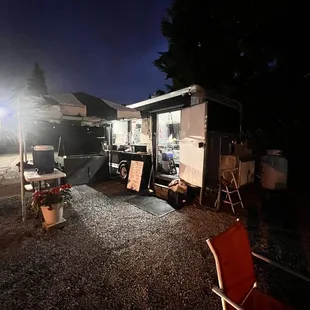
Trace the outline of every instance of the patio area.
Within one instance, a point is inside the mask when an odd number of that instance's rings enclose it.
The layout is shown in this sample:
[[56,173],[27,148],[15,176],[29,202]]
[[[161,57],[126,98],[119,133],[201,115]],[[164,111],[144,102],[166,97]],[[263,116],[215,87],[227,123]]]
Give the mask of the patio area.
[[[217,280],[214,259],[206,243],[206,239],[224,230],[235,221],[235,217],[228,213],[215,213],[194,205],[186,207],[162,217],[156,217],[139,209],[127,202],[128,196],[117,196],[109,197],[85,185],[74,187],[72,206],[64,209],[64,216],[69,223],[65,228],[51,233],[46,233],[38,220],[30,219],[24,225],[21,221],[19,197],[0,198],[0,309],[211,309],[221,309],[220,299],[211,292],[211,287],[217,284]],[[249,230],[252,246],[254,250],[295,269],[305,273],[307,265],[304,240],[297,234],[279,234],[272,231],[267,222],[258,222],[255,215],[241,217]],[[305,309],[310,289],[310,284],[297,279],[263,263],[256,262],[259,288],[299,309]]]
[[19,161],[19,154],[0,154],[0,182],[3,183],[7,182],[9,183],[13,181],[17,181],[18,182],[19,177],[18,170],[16,166],[16,165]]

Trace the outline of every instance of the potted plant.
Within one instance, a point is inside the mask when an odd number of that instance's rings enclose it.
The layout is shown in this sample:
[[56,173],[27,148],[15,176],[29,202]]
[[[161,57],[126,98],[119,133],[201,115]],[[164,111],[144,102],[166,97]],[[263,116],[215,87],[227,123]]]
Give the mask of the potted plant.
[[37,191],[33,194],[32,199],[32,208],[38,213],[40,209],[41,209],[46,225],[51,225],[60,222],[63,218],[63,206],[68,203],[72,197],[71,194],[71,185],[67,184],[64,185],[45,190],[41,191]]

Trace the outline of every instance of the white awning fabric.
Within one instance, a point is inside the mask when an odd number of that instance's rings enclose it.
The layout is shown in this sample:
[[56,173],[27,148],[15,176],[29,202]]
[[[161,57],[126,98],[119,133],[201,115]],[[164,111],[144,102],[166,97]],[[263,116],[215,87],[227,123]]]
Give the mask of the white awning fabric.
[[139,111],[132,109],[120,104],[115,103],[105,99],[102,99],[102,102],[103,101],[112,108],[116,110],[117,114],[117,119],[130,119],[141,118],[141,115]]

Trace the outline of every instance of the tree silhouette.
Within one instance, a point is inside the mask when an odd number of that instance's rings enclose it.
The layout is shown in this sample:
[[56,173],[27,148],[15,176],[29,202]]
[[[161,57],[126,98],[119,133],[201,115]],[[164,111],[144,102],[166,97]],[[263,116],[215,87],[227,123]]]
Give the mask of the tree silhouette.
[[168,42],[168,51],[159,53],[159,58],[154,61],[154,65],[166,74],[166,78],[172,81],[172,90],[179,89],[194,84],[198,84],[207,89],[211,89],[217,92],[242,102],[248,116],[256,116],[248,123],[252,126],[257,127],[262,119],[268,119],[272,123],[277,119],[284,117],[286,106],[288,107],[289,90],[288,81],[288,49],[287,44],[288,22],[288,1],[275,0],[271,3],[266,1],[250,1],[240,0],[236,1],[174,0],[161,24],[161,32]]
[[40,66],[37,62],[35,62],[33,71],[32,72],[31,76],[28,81],[28,95],[35,96],[39,96],[46,95],[48,94],[47,90],[46,81],[45,77],[44,72]]
[[157,90],[151,95],[149,95],[148,99],[149,97],[149,99],[152,98],[163,95],[166,93],[164,90],[159,89]]

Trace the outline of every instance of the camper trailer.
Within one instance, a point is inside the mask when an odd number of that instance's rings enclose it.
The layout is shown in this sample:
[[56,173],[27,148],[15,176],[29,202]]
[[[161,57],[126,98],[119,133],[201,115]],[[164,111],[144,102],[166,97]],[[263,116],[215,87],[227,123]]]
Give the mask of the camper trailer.
[[240,103],[209,92],[197,85],[193,85],[186,88],[126,106],[140,111],[142,116],[149,118],[151,129],[148,142],[152,151],[155,175],[155,179],[168,181],[179,178],[192,187],[204,188],[208,186],[215,186],[219,183],[222,156],[233,154],[235,142],[240,138],[242,118],[242,107]]

